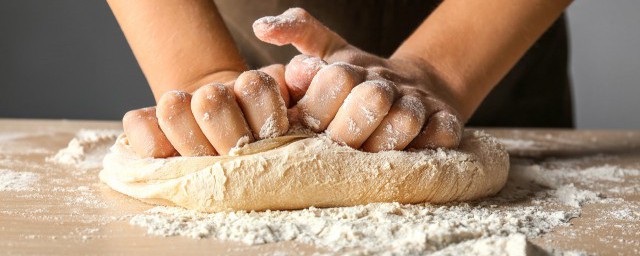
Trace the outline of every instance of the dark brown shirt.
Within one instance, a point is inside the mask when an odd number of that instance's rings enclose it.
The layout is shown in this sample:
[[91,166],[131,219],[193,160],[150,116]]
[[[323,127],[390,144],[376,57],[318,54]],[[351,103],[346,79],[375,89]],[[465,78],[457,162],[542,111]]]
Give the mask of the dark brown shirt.
[[[253,35],[252,24],[257,18],[279,14],[292,7],[299,7],[303,8],[355,46],[368,52],[388,58],[399,46],[437,6],[440,1],[410,0],[352,0],[348,1],[330,0],[317,1],[313,0],[276,0],[260,1],[238,0],[215,0],[221,14],[235,41],[250,67],[255,68],[275,63],[285,64],[298,53],[292,46],[278,47],[261,42]],[[567,65],[568,52],[566,24],[564,16],[559,18],[491,92],[467,124],[473,126],[542,127],[573,127],[572,103]]]

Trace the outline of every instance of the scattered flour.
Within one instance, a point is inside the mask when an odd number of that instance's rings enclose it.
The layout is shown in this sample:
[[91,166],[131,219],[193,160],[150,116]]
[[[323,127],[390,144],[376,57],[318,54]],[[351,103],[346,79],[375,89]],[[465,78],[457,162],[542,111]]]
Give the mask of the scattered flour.
[[[585,184],[595,184],[599,182],[622,182],[630,175],[637,175],[640,171],[609,165],[598,166],[580,169],[576,164],[582,160],[573,158],[570,163],[554,160],[539,162],[513,160],[507,187],[494,197],[476,202],[441,205],[422,204],[414,205],[403,205],[395,203],[378,203],[352,207],[317,209],[312,208],[296,211],[235,212],[208,214],[170,207],[156,207],[131,219],[130,224],[147,228],[148,234],[164,236],[185,236],[195,238],[213,238],[223,240],[239,241],[250,245],[290,241],[311,244],[334,254],[368,255],[373,254],[398,255],[458,255],[463,254],[488,255],[586,255],[580,252],[545,251],[530,243],[527,239],[537,237],[560,226],[567,226],[570,219],[580,216],[582,206],[586,204],[622,202],[617,198],[607,198],[599,193],[583,188]],[[609,213],[615,219],[634,220],[638,218],[638,212],[625,208]],[[522,206],[522,202],[529,202],[534,206]]]
[[613,202],[617,200],[604,197],[600,194],[589,190],[577,188],[573,182],[584,184],[584,176],[582,182],[576,177],[570,180],[567,176],[573,176],[568,173],[572,170],[562,169],[549,169],[537,164],[530,165],[516,164],[512,164],[508,184],[511,184],[503,189],[495,200],[513,200],[527,198],[534,204],[551,205],[556,204],[578,208],[587,203],[602,203]]
[[0,133],[0,142],[5,142],[23,138],[26,138],[33,135],[29,133],[14,132],[12,133]]
[[310,127],[311,129],[318,130],[320,127],[321,122],[317,119],[314,117],[310,115],[305,113],[302,120],[306,126]]
[[[622,200],[617,198],[607,198],[599,193],[584,189],[581,187],[598,188],[605,188],[612,185],[606,183],[621,183],[630,178],[640,176],[640,170],[620,168],[622,167],[607,164],[603,165],[584,168],[578,167],[578,163],[583,162],[579,159],[571,159],[566,161],[558,160],[552,160],[546,161],[540,164],[520,164],[512,165],[510,172],[517,173],[533,183],[550,188],[546,190],[538,191],[538,199],[534,199],[533,203],[549,203],[544,194],[550,194],[554,201],[561,204],[574,207],[578,207],[586,203],[610,203]],[[609,192],[616,192],[621,193],[626,191],[619,191],[625,187],[620,186],[614,186]],[[580,184],[580,187],[576,187],[574,183]],[[521,184],[521,186],[527,186],[531,184]]]
[[259,137],[263,139],[266,138],[270,138],[280,136],[276,122],[276,118],[274,114],[273,114],[271,115],[270,115],[262,126],[259,132]]
[[627,208],[623,208],[625,209],[615,210],[610,212],[610,215],[619,220],[636,221],[640,222],[640,211],[635,211],[631,209]]
[[363,106],[362,105],[361,109],[364,116],[367,121],[368,124],[371,124],[375,122],[377,118],[377,117],[374,112],[368,109],[367,107]]
[[546,212],[537,207],[518,207],[506,209],[465,204],[441,206],[425,204],[413,205],[403,205],[396,203],[378,203],[360,206],[322,209],[312,208],[296,211],[234,212],[226,213],[206,214],[170,207],[156,207],[141,215],[134,216],[131,220],[131,224],[146,227],[149,234],[168,236],[178,235],[199,238],[213,237],[217,239],[239,241],[252,245],[285,241],[293,241],[315,245],[336,253],[376,254],[381,253],[412,255],[435,252],[465,241],[520,233],[534,237],[549,231],[554,227],[565,224],[573,216],[562,211]]
[[[586,204],[608,203],[618,199],[606,197],[600,193],[590,190],[604,183],[622,184],[631,177],[640,178],[640,170],[623,168],[607,164],[584,168],[580,167],[581,162],[589,163],[592,159],[548,159],[542,162],[524,161],[513,161],[508,185],[497,196],[483,201],[443,205],[403,205],[395,203],[382,203],[351,207],[318,209],[312,208],[296,211],[237,212],[205,214],[172,207],[156,207],[144,213],[131,217],[130,224],[145,227],[149,234],[164,236],[181,236],[238,241],[252,245],[288,241],[305,243],[320,247],[331,254],[356,254],[421,255],[431,253],[435,255],[540,255],[549,254],[529,242],[529,238],[537,237],[558,227],[568,225],[569,220],[580,215],[581,207]],[[53,163],[71,165],[81,168],[100,167],[103,154],[111,145],[119,131],[83,130],[63,149],[46,161]],[[96,221],[83,210],[110,207],[96,196],[91,186],[77,185],[70,187],[60,185],[51,192],[63,194],[63,203],[73,209],[71,213],[84,221]],[[34,184],[43,177],[36,173],[0,169],[0,191],[35,191]],[[603,217],[624,221],[640,221],[640,209],[622,204],[617,209],[603,209]],[[608,187],[602,185],[604,192],[636,193],[640,190],[637,186],[625,187],[618,186]],[[81,235],[83,242],[96,237],[97,227],[84,230],[77,230],[73,235]],[[59,218],[42,214],[46,209],[25,213],[42,218]],[[578,252],[554,252],[553,255],[584,255]],[[525,141],[513,142],[521,147],[535,146]],[[27,235],[25,239],[43,238],[41,235]],[[522,206],[522,202],[532,202],[534,206]],[[47,181],[56,184],[56,178]]]
[[554,190],[552,190],[549,192],[555,197],[556,201],[562,204],[569,206],[575,207],[579,207],[587,203],[594,202],[598,202],[604,200],[599,194],[592,191],[586,190],[582,190],[575,187],[574,184],[569,184],[567,185],[563,185]]
[[39,175],[35,173],[29,172],[18,172],[10,170],[4,169],[0,169],[0,191],[31,191],[36,189],[32,186],[39,180]]
[[103,158],[110,146],[121,132],[117,130],[80,130],[76,135],[69,143],[67,147],[60,150],[53,156],[46,159],[47,162],[60,164],[71,165],[82,168],[97,168],[101,167]]
[[384,150],[394,150],[397,146],[399,142],[399,138],[404,137],[402,133],[394,128],[391,123],[388,123],[384,128],[386,133],[390,135],[387,139],[382,148]]
[[520,234],[513,234],[515,235],[503,236],[499,236],[474,240],[466,241],[446,248],[431,255],[436,255],[440,256],[445,255],[458,255],[462,252],[467,255],[485,256],[502,255],[543,255],[547,254],[544,250],[528,242],[525,235]]
[[626,176],[640,176],[640,170],[631,169],[627,169],[616,166],[605,164],[607,165],[596,166],[582,169],[576,168],[571,168],[574,170],[568,173],[566,169],[553,170],[555,176],[560,177],[564,179],[579,179],[583,183],[590,183],[588,184],[603,182],[601,181],[616,182],[624,182]]
[[535,141],[528,140],[512,139],[501,138],[497,140],[502,144],[508,149],[524,149],[533,147],[536,145]]
[[[405,205],[394,203],[379,203],[360,206],[322,209],[312,208],[296,211],[237,212],[208,214],[170,207],[155,207],[143,214],[134,216],[129,222],[134,225],[146,227],[149,234],[165,236],[185,236],[195,238],[210,238],[237,241],[252,245],[285,241],[292,241],[314,245],[336,254],[363,254],[418,255],[432,253],[440,255],[454,255],[481,251],[489,253],[484,255],[529,255],[539,249],[527,242],[526,238],[536,237],[560,226],[566,226],[571,218],[578,217],[583,204],[601,202],[601,198],[594,192],[578,189],[571,183],[548,187],[538,183],[536,175],[531,173],[531,165],[516,165],[512,171],[507,186],[495,197],[479,202],[438,205],[425,204]],[[573,207],[568,211],[547,209],[549,205],[564,205]],[[523,200],[545,203],[536,206],[517,206]]]
[[362,131],[361,130],[354,120],[352,118],[348,118],[347,123],[348,121],[348,126],[347,128],[349,133],[350,133],[353,135],[360,135]]

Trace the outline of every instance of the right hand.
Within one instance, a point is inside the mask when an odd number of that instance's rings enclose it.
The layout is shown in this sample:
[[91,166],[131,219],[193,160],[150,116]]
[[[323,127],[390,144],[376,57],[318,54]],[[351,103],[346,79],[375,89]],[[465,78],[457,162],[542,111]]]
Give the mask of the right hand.
[[234,80],[223,83],[209,83],[199,88],[191,94],[184,91],[170,91],[163,94],[158,101],[157,106],[133,110],[126,113],[123,119],[123,127],[128,140],[135,153],[142,157],[162,158],[180,155],[189,156],[226,155],[232,147],[257,140],[282,135],[288,131],[289,125],[287,114],[289,95],[284,82],[284,65],[276,64],[256,70],[248,71],[231,78]]

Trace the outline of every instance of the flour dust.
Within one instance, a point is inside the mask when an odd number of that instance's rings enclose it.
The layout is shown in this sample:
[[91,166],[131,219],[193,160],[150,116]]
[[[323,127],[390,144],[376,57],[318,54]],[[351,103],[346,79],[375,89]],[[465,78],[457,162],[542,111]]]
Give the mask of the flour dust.
[[[328,254],[377,255],[422,255],[426,254],[443,255],[475,254],[482,255],[538,255],[543,254],[566,255],[583,255],[579,252],[546,251],[530,243],[528,239],[535,238],[563,226],[568,226],[571,219],[580,216],[582,206],[589,204],[609,203],[624,205],[621,198],[608,198],[597,192],[585,189],[584,185],[595,184],[602,181],[621,182],[629,177],[640,175],[640,170],[626,169],[610,165],[582,168],[578,167],[578,160],[551,160],[544,162],[514,159],[506,187],[497,195],[491,198],[475,202],[440,205],[425,204],[405,205],[394,203],[379,203],[350,207],[318,209],[313,207],[295,211],[235,212],[208,214],[172,207],[156,207],[134,217],[129,221],[133,225],[144,227],[149,235],[170,236],[180,236],[237,241],[251,245],[291,241],[310,244],[325,250]],[[630,208],[622,208],[615,211],[605,213],[615,218],[640,220]]]

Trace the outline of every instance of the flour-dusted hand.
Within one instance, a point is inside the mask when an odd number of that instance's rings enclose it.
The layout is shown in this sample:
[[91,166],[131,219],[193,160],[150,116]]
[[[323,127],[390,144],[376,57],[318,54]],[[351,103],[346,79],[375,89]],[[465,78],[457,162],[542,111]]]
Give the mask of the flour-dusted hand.
[[[157,2],[153,0],[107,0],[122,29],[159,105],[157,107],[131,111],[124,117],[124,127],[134,151],[141,156],[164,157],[176,155],[193,156],[226,153],[231,145],[286,133],[290,121],[299,121],[316,131],[327,131],[333,139],[353,147],[373,152],[389,149],[455,147],[459,144],[463,121],[469,119],[489,92],[563,12],[572,0],[547,1],[543,0],[520,1],[495,0],[488,6],[485,1],[453,0],[443,1],[399,47],[390,58],[382,58],[357,49],[300,8],[291,9],[279,16],[262,18],[254,23],[254,32],[263,41],[278,45],[292,44],[304,54],[291,60],[286,69],[278,64],[255,71],[244,72],[247,68],[214,1],[206,0]],[[294,105],[290,112],[284,107]],[[208,98],[220,100],[211,103]],[[226,87],[215,83],[222,82]]]
[[124,130],[133,149],[139,156],[163,158],[177,155],[186,156],[198,156],[225,155],[235,146],[261,139],[275,137],[285,134],[289,128],[287,115],[288,93],[284,84],[284,65],[271,65],[258,70],[246,71],[224,83],[209,83],[202,86],[192,93],[181,91],[168,91],[161,96],[156,107],[146,108],[129,111],[123,118]]
[[434,148],[438,147],[455,148],[460,143],[463,121],[458,111],[459,103],[448,87],[428,63],[419,58],[410,56],[393,56],[387,59],[367,53],[349,44],[341,37],[326,27],[304,10],[299,8],[292,8],[278,16],[260,18],[254,23],[253,28],[257,37],[263,41],[277,45],[293,44],[303,55],[296,56],[287,66],[285,77],[287,86],[301,123],[317,132],[326,130],[334,140],[350,146],[372,152],[387,150],[402,150],[406,148]]

